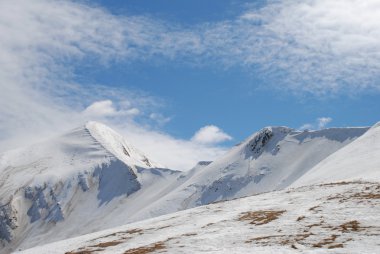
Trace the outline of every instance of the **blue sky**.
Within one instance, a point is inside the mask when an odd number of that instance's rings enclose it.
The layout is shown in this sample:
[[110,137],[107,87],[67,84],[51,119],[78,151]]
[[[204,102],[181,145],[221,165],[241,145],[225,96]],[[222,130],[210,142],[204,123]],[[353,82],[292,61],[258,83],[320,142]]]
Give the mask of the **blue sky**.
[[[214,124],[220,127],[234,138],[230,143],[238,142],[262,127],[272,125],[283,125],[298,128],[307,123],[313,124],[318,117],[329,117],[333,119],[328,126],[348,126],[371,125],[379,120],[380,101],[378,93],[347,94],[321,95],[305,94],[297,95],[291,92],[262,88],[268,83],[276,82],[278,86],[282,86],[281,80],[261,77],[261,73],[255,68],[249,68],[238,66],[231,66],[227,68],[212,61],[207,61],[201,66],[190,64],[185,60],[177,59],[160,61],[156,59],[152,61],[127,63],[119,62],[106,68],[102,67],[90,70],[85,70],[80,74],[91,82],[134,89],[141,89],[164,100],[166,105],[163,111],[171,120],[162,128],[171,134],[183,138],[190,138],[196,130],[205,125]],[[265,1],[204,1],[200,0],[190,1],[149,0],[135,1],[131,0],[125,1],[116,0],[106,1],[97,1],[97,3],[116,15],[142,15],[172,23],[178,23],[185,27],[201,25],[206,22],[220,22],[238,17],[250,6],[254,3],[254,8],[260,8],[265,5]]]
[[261,6],[266,2],[261,0],[248,1],[238,0],[225,0],[221,1],[215,0],[210,0],[206,1],[198,0],[189,1],[183,0],[174,1],[168,0],[161,0],[157,1],[153,0],[143,0],[139,1],[135,0],[128,0],[124,1],[120,0],[96,0],[91,3],[96,3],[106,8],[116,15],[145,15],[154,16],[155,18],[164,19],[171,22],[176,22],[184,24],[191,25],[207,22],[214,22],[234,18],[240,14],[245,8],[247,4],[252,5]]
[[213,160],[234,145],[265,126],[282,125],[300,129],[316,129],[337,126],[369,126],[379,121],[380,97],[380,27],[378,23],[380,4],[377,0],[270,0],[266,1],[218,0],[177,0],[109,0],[79,1],[21,0],[17,3],[7,0],[0,3],[0,33],[9,35],[0,38],[0,151],[36,142],[75,127],[89,120],[101,121],[122,133],[132,143],[158,161],[173,168],[186,169],[199,160]]

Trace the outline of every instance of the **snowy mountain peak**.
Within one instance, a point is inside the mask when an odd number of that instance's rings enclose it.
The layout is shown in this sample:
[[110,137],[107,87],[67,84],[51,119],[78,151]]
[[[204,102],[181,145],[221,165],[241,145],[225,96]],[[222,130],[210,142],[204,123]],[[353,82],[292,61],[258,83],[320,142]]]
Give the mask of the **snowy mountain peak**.
[[[27,237],[27,231],[37,224],[40,231],[37,235],[47,228],[51,228],[53,224],[67,220],[70,214],[82,204],[86,204],[84,209],[91,209],[95,211],[116,199],[126,198],[140,190],[145,181],[158,182],[165,176],[159,176],[173,174],[170,170],[161,172],[155,169],[161,175],[157,176],[147,173],[139,173],[146,169],[151,169],[160,166],[150,160],[126,141],[122,136],[103,124],[93,122],[89,122],[84,125],[55,138],[36,144],[4,153],[0,158],[0,241],[4,244],[11,241],[16,234],[18,240]],[[82,218],[83,222],[91,218]]]
[[146,168],[155,167],[160,167],[160,165],[152,161],[145,155],[131,145],[119,134],[110,128],[102,124],[95,122],[89,122],[84,125],[59,136],[27,147],[21,148],[6,152],[0,156],[0,167],[5,169],[0,173],[8,175],[12,178],[17,179],[18,185],[31,181],[38,185],[50,180],[55,179],[59,180],[66,177],[70,177],[84,171],[91,171],[103,164],[108,164],[112,161],[118,160],[132,167],[142,167]]
[[108,151],[119,159],[127,163],[131,163],[138,166],[147,167],[163,167],[163,166],[151,160],[145,155],[126,141],[124,137],[109,127],[103,124],[98,122],[90,121],[85,124],[85,128],[95,140],[96,140]]
[[[286,127],[266,127],[252,135],[248,140],[245,145],[246,145],[246,149],[247,157],[251,156],[255,158],[259,157],[262,153],[264,149],[271,139],[276,139],[277,141],[283,138],[289,133],[293,131],[293,129]],[[276,153],[279,149],[278,145],[270,148],[270,150],[272,150]]]

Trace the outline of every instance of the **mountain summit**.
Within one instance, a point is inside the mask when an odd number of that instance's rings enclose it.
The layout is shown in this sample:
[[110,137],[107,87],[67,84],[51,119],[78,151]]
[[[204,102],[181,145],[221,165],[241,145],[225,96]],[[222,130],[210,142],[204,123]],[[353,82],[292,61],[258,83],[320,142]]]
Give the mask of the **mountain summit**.
[[[10,151],[0,156],[0,237],[5,245],[13,246],[26,239],[33,238],[28,241],[27,246],[39,243],[41,235],[45,235],[44,240],[54,239],[90,232],[96,229],[102,229],[101,225],[85,226],[95,218],[105,215],[113,205],[107,205],[118,199],[123,199],[144,188],[146,182],[153,186],[160,183],[161,178],[175,172],[168,170],[159,171],[160,165],[154,162],[127,142],[123,137],[105,125],[95,122],[89,122],[84,125],[55,138],[31,146]],[[74,229],[78,224],[83,226],[82,230]],[[61,225],[66,227],[66,231],[62,231]],[[157,167],[154,172],[148,171]],[[145,175],[150,173],[150,177]]]

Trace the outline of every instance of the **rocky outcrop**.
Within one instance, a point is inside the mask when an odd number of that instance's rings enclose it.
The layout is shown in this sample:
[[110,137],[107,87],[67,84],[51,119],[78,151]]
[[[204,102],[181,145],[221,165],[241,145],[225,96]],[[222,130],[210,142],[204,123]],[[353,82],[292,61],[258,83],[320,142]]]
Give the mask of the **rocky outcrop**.
[[17,227],[17,219],[16,214],[17,216],[17,210],[13,209],[11,201],[10,200],[7,204],[3,205],[0,204],[0,239],[5,241],[10,242],[12,238],[12,230],[16,229]]

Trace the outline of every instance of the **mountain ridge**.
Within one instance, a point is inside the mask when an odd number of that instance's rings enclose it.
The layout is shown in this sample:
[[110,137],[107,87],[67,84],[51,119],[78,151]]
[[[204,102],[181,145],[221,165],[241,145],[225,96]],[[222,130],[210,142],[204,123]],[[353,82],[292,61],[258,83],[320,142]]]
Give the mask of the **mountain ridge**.
[[[26,248],[120,225],[203,205],[287,188],[306,173],[331,155],[347,146],[367,132],[368,127],[340,128],[333,128],[315,131],[300,131],[285,127],[266,127],[253,134],[238,145],[233,147],[222,157],[211,162],[203,162],[186,172],[162,168],[160,164],[153,162],[127,142],[122,136],[103,124],[91,122],[55,139],[45,147],[36,145],[37,149],[30,151],[29,156],[37,160],[30,164],[20,163],[16,165],[9,165],[9,161],[0,156],[0,174],[2,181],[1,186],[8,186],[10,177],[18,180],[19,175],[9,174],[16,172],[30,172],[29,178],[25,176],[18,187],[18,192],[14,194],[7,188],[1,188],[0,199],[6,208],[0,208],[0,236],[5,247],[0,252],[5,253],[19,247]],[[44,164],[45,156],[53,161],[65,162],[64,166]],[[35,182],[39,171],[52,173],[44,177]],[[11,196],[11,201],[3,201]],[[95,225],[93,221],[100,222]],[[17,153],[12,155],[17,158]],[[74,172],[71,176],[68,172]]]

